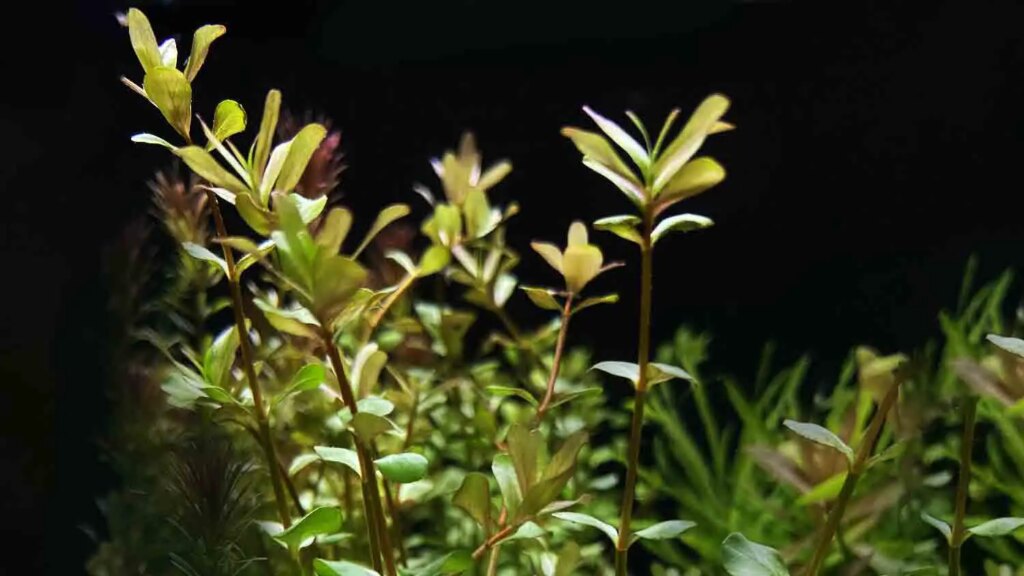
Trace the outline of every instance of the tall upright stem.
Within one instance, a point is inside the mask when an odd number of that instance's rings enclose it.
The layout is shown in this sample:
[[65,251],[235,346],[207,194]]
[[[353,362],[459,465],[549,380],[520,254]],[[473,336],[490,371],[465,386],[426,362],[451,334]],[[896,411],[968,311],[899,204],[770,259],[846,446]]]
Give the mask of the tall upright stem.
[[961,548],[965,534],[964,521],[969,493],[976,415],[978,399],[973,397],[964,397],[963,402],[963,425],[959,475],[955,504],[955,513],[950,542],[948,561],[948,576],[960,576],[961,572],[960,559]]
[[[394,565],[393,552],[391,548],[376,480],[376,470],[367,446],[357,438],[355,446],[362,473],[361,483],[363,496],[364,510],[368,531],[371,559],[375,570],[380,571],[387,567],[387,576],[396,576],[397,571]],[[338,381],[339,390],[343,400],[354,416],[359,412],[351,384],[346,377],[342,361],[337,347],[328,329],[323,328],[321,338],[327,350],[329,359]]]
[[[269,470],[279,517],[284,528],[291,526],[291,518],[279,462],[270,429],[268,416],[254,368],[251,344],[245,322],[242,296],[238,274],[233,254],[227,245],[222,245],[222,250],[227,269],[227,275],[236,331],[238,336],[241,361],[254,402],[260,440],[265,456],[266,464]],[[218,238],[228,237],[226,229],[216,196],[211,191],[207,192]]]
[[561,322],[550,373],[545,395],[541,404],[537,410],[537,419],[538,423],[542,421],[545,414],[549,408],[554,394],[554,389],[560,369],[561,362],[571,315],[571,307],[574,296],[573,292],[569,292],[564,305],[561,316]]
[[847,507],[853,495],[857,483],[867,467],[868,460],[872,454],[876,443],[888,414],[898,398],[898,393],[901,381],[897,375],[897,379],[887,392],[874,415],[872,420],[852,463],[835,505],[828,515],[825,526],[820,530],[811,561],[804,572],[804,576],[817,576],[828,554],[832,542]]
[[634,403],[627,459],[627,470],[620,516],[618,540],[616,544],[615,564],[616,576],[623,576],[627,575],[627,553],[631,537],[630,527],[634,502],[638,469],[643,418],[648,379],[647,372],[649,362],[652,297],[653,264],[652,235],[654,215],[650,208],[646,208],[643,219],[643,231],[641,246],[641,280],[638,361],[639,372]]

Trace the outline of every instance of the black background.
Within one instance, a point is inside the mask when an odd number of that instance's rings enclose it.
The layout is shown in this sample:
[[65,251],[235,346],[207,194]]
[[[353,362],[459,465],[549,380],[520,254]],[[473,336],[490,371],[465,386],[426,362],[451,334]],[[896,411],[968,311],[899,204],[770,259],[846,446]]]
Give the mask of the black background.
[[[690,110],[708,93],[721,90],[732,98],[736,131],[712,138],[706,148],[730,170],[726,183],[684,207],[715,219],[716,228],[663,243],[656,258],[655,333],[663,340],[683,321],[714,332],[716,366],[748,375],[764,342],[777,339],[786,355],[812,350],[826,386],[849,346],[867,342],[886,350],[915,347],[936,333],[936,312],[954,304],[964,263],[971,252],[980,255],[982,279],[1020,261],[1022,198],[1019,170],[1022,147],[1022,7],[1011,0],[877,3],[692,2],[300,2],[263,5],[255,2],[168,2],[143,4],[161,39],[175,33],[184,54],[194,28],[205,23],[226,23],[229,35],[217,41],[195,87],[195,111],[208,117],[221,98],[239,99],[256,119],[267,88],[282,88],[287,109],[326,112],[341,129],[348,165],[341,186],[363,225],[386,203],[405,200],[426,215],[409,186],[416,181],[435,184],[427,159],[454,145],[463,128],[475,131],[486,160],[509,157],[516,171],[491,194],[495,202],[518,201],[524,210],[513,225],[512,242],[525,251],[520,276],[534,283],[555,282],[543,262],[525,252],[531,238],[562,239],[569,221],[628,212],[626,199],[586,168],[557,129],[567,123],[588,125],[579,107],[586,103],[617,119],[630,108],[656,127],[672,106]],[[40,14],[8,16],[4,41],[2,205],[0,252],[6,293],[0,311],[1,376],[6,398],[0,408],[4,542],[30,564],[21,572],[78,573],[92,546],[76,525],[102,525],[93,499],[117,484],[101,462],[96,441],[108,425],[101,366],[106,309],[99,255],[131,219],[148,210],[147,178],[168,163],[165,150],[130,144],[132,133],[169,131],[154,109],[118,83],[117,76],[141,77],[126,35],[112,15],[127,6],[107,1],[25,7]],[[631,264],[600,283],[624,295],[619,307],[583,315],[572,338],[610,360],[632,357],[637,272],[633,253],[613,236],[598,237],[608,254]],[[543,319],[520,297],[512,310],[526,322]]]

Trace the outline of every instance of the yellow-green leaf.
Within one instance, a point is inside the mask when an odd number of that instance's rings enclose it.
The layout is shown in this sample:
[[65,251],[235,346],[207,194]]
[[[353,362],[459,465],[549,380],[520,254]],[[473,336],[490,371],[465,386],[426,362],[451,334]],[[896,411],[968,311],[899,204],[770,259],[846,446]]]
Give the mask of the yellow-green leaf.
[[148,74],[152,69],[162,65],[162,59],[156,38],[148,18],[139,9],[131,8],[128,12],[127,19],[130,39],[133,49],[136,54],[145,73]]
[[408,206],[404,204],[394,204],[386,207],[380,212],[359,246],[353,254],[353,258],[357,257],[370,243],[376,235],[393,222],[409,214],[410,210]]
[[547,263],[560,273],[563,273],[563,253],[553,244],[545,242],[536,242],[531,242],[531,247],[540,255],[544,258]]
[[148,71],[144,79],[143,87],[148,97],[157,107],[171,126],[188,141],[190,139],[191,109],[191,87],[189,83],[181,72],[173,68],[162,66],[155,66]]
[[567,247],[563,255],[562,264],[562,271],[567,287],[571,292],[578,293],[600,272],[603,262],[603,256],[601,252],[596,246],[588,245],[572,245]]
[[730,102],[726,97],[720,94],[713,94],[705,99],[694,112],[676,138],[667,148],[655,164],[654,169],[655,178],[653,190],[656,195],[675,177],[677,173],[693,156],[703,143],[710,131],[716,127],[719,120],[728,110]]
[[247,119],[246,113],[243,107],[237,102],[233,100],[223,100],[217,106],[215,110],[213,128],[213,133],[218,140],[224,140],[232,136],[245,130]]
[[270,90],[266,96],[264,110],[258,134],[255,142],[254,155],[252,164],[253,176],[258,186],[261,184],[261,179],[267,164],[271,149],[273,137],[278,121],[281,102],[281,93],[277,90]]
[[316,123],[304,126],[291,141],[288,152],[276,181],[273,185],[274,190],[291,192],[299,182],[309,161],[326,135],[326,127]]
[[[192,171],[215,186],[226,189],[238,195],[239,199],[248,195],[248,190],[244,183],[217,162],[211,154],[199,146],[188,146],[175,149],[175,154],[181,158]],[[236,198],[236,204],[240,201]]]
[[657,211],[662,211],[669,206],[678,202],[697,195],[724,181],[726,174],[724,169],[715,159],[708,157],[700,157],[689,162],[683,166],[660,192],[657,198]]
[[352,214],[349,210],[339,207],[335,207],[328,212],[316,236],[316,243],[321,246],[330,254],[338,254],[344,241],[351,227],[352,221]]
[[221,25],[205,25],[197,29],[194,35],[189,58],[185,68],[184,75],[190,83],[193,80],[204,63],[207,57],[211,43],[226,32],[226,28]]

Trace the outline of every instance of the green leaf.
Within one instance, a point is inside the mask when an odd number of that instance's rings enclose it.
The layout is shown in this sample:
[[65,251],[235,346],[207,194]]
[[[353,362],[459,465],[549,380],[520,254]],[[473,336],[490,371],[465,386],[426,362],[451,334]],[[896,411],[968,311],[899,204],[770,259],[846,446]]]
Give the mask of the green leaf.
[[715,159],[708,157],[699,157],[685,164],[659,193],[657,199],[655,212],[660,213],[670,206],[681,201],[698,195],[722,182],[727,177],[724,169]]
[[952,530],[950,525],[946,522],[932,516],[926,512],[922,512],[921,517],[923,521],[935,528],[943,535],[947,543],[952,543]]
[[337,447],[321,446],[314,446],[314,450],[317,456],[324,461],[341,464],[349,468],[361,477],[362,471],[357,453],[350,449]]
[[598,230],[607,231],[611,232],[622,238],[638,244],[642,244],[642,239],[637,227],[642,221],[639,217],[631,215],[618,215],[601,218],[593,223],[594,228]]
[[816,485],[809,491],[803,494],[796,500],[796,504],[800,506],[805,506],[817,504],[833,500],[838,496],[847,477],[847,472],[843,471],[832,476]]
[[499,541],[501,543],[527,539],[535,539],[543,537],[547,534],[545,530],[535,523],[531,521],[526,521],[513,534]]
[[353,258],[357,257],[370,243],[376,235],[393,222],[409,214],[410,210],[408,206],[404,204],[394,204],[386,207],[379,213],[373,224],[354,253]]
[[538,406],[538,401],[527,391],[521,388],[509,386],[490,385],[485,388],[486,391],[493,396],[500,397],[516,396],[524,400],[533,406]]
[[309,338],[319,338],[318,324],[314,316],[306,308],[300,308],[289,310],[282,310],[261,299],[253,299],[254,304],[264,313],[269,323],[276,329],[287,334]]
[[707,98],[699,105],[676,138],[666,149],[654,166],[655,179],[653,188],[656,195],[661,190],[675,177],[677,173],[693,156],[703,143],[709,133],[714,129],[719,120],[729,108],[729,101],[724,95],[714,94]]
[[493,458],[492,465],[492,472],[498,484],[506,508],[510,517],[515,517],[522,500],[522,492],[519,485],[514,465],[510,456],[506,454],[498,454]]
[[356,388],[357,396],[363,397],[371,393],[378,381],[381,372],[387,361],[387,354],[379,350],[377,343],[369,343],[360,349],[352,363],[351,372],[351,379]]
[[539,481],[525,491],[523,501],[518,512],[520,517],[529,516],[538,513],[558,497],[575,472],[578,454],[583,445],[587,440],[587,435],[585,431],[580,430],[569,436],[551,459]]
[[395,425],[390,421],[383,417],[367,412],[358,412],[352,419],[350,426],[360,441],[367,443],[371,442],[378,435],[395,430]]
[[671,520],[658,523],[634,533],[632,541],[639,539],[654,540],[662,540],[673,539],[678,537],[691,528],[697,525],[695,522],[684,520]]
[[212,131],[218,140],[222,141],[245,130],[247,119],[246,113],[243,107],[237,102],[233,100],[223,100],[217,106],[215,110],[213,127]]
[[586,298],[572,309],[573,314],[577,313],[585,309],[596,305],[605,304],[612,304],[618,302],[619,298],[619,295],[614,293],[600,296]]
[[286,397],[298,393],[315,389],[326,380],[326,371],[323,365],[315,363],[305,365],[298,371],[294,375],[285,391],[283,392],[282,397]]
[[642,186],[632,178],[623,176],[601,163],[585,158],[583,161],[584,166],[601,175],[611,182],[623,192],[632,202],[638,206],[644,206],[647,202],[646,194]]
[[333,507],[321,507],[312,511],[283,531],[275,536],[277,540],[285,544],[292,549],[299,548],[306,540],[316,536],[334,533],[341,529],[342,515],[340,509]]
[[238,195],[237,206],[240,199],[248,196],[248,189],[243,182],[219,164],[211,154],[199,146],[186,146],[174,150],[174,154],[181,158],[190,169],[200,177],[208,181],[215,186],[226,189]]
[[417,277],[423,277],[428,276],[442,271],[448,264],[450,260],[450,251],[443,246],[435,244],[427,248],[421,256],[417,269]]
[[680,379],[695,383],[697,379],[681,368],[663,363],[649,362],[648,367],[647,382],[648,386],[652,386],[656,384],[674,379]]
[[562,271],[567,287],[571,292],[578,293],[595,277],[600,273],[603,262],[603,256],[599,248],[592,245],[570,245],[565,249],[562,259]]
[[217,265],[225,275],[228,275],[228,268],[226,263],[223,259],[204,247],[191,242],[184,242],[182,245],[183,249],[191,256],[197,259],[212,263]]
[[603,361],[591,367],[590,370],[597,370],[629,380],[636,386],[639,379],[639,366],[635,363],[616,361]]
[[465,476],[462,483],[453,497],[453,504],[463,510],[473,518],[486,533],[490,528],[491,514],[490,485],[487,477],[483,474],[476,472],[471,472]]
[[309,161],[326,135],[326,127],[316,123],[307,125],[301,129],[291,141],[286,158],[281,166],[276,182],[271,182],[274,190],[290,192],[298,185]]
[[320,253],[314,271],[312,297],[312,302],[315,314],[319,318],[333,320],[366,281],[367,271],[354,260],[342,256],[326,255]]
[[354,563],[343,561],[335,561],[320,559],[315,559],[313,565],[316,576],[381,576],[378,572]]
[[563,256],[561,251],[553,244],[546,242],[531,242],[531,246],[538,254],[542,256],[549,265],[561,274],[563,270]]
[[239,276],[247,269],[261,260],[274,249],[275,245],[272,240],[266,240],[257,246],[255,251],[250,252],[239,259],[236,265],[237,272]]
[[983,537],[996,537],[1009,535],[1024,526],[1024,518],[1008,517],[1004,517],[988,521],[967,530],[970,534]]
[[709,227],[713,225],[713,221],[703,216],[692,214],[681,214],[666,218],[657,224],[652,233],[652,244],[656,243],[660,238],[671,231],[688,232]]
[[316,453],[304,453],[295,457],[290,464],[287,472],[290,477],[294,476],[314,462],[320,461],[322,459]]
[[789,572],[784,565],[778,552],[774,549],[751,541],[739,533],[732,533],[722,542],[722,555],[724,562],[724,567],[730,576],[789,576]]
[[531,487],[537,482],[539,474],[538,467],[538,460],[543,439],[539,431],[531,430],[520,424],[513,424],[508,431],[506,440],[510,457],[515,468],[516,476],[522,494],[526,495]]
[[583,109],[606,135],[630,156],[634,163],[644,171],[650,166],[650,159],[645,148],[641,145],[617,124],[609,119],[602,116],[585,105]]
[[659,158],[661,150],[666,137],[675,120],[681,112],[679,108],[675,108],[670,111],[665,120],[652,150],[652,157]]
[[472,552],[468,550],[458,550],[443,555],[431,562],[409,570],[399,569],[400,576],[438,576],[450,574],[458,574],[466,571],[472,568],[475,562],[472,557]]
[[130,8],[127,17],[129,35],[132,47],[145,73],[149,73],[152,69],[162,65],[162,59],[157,41],[149,20],[141,11],[135,8]]
[[599,529],[610,539],[613,544],[618,543],[618,532],[615,527],[592,516],[586,514],[570,512],[557,512],[551,515],[559,519],[576,524],[583,525]]
[[1024,359],[1024,340],[1018,338],[1008,337],[992,334],[986,336],[987,340],[1001,349]]
[[353,218],[351,212],[345,208],[335,207],[330,210],[325,217],[317,234],[315,240],[318,245],[323,247],[327,253],[333,255],[339,253],[342,245],[351,227]]
[[214,340],[204,354],[203,367],[203,374],[207,382],[213,386],[228,389],[230,380],[230,370],[233,365],[239,344],[238,332],[233,325],[222,331]]
[[556,395],[548,407],[553,408],[572,401],[578,398],[586,396],[595,396],[600,395],[603,391],[603,389],[599,387],[590,387],[570,392]]
[[521,286],[520,289],[524,291],[530,300],[537,306],[543,309],[552,310],[556,311],[561,310],[561,306],[554,297],[552,290],[543,288],[526,286]]
[[190,54],[185,68],[184,75],[190,82],[195,78],[205,61],[209,52],[209,48],[213,41],[226,33],[226,28],[221,25],[205,25],[197,29],[194,34]]
[[261,179],[266,168],[271,149],[273,137],[277,126],[281,102],[281,93],[277,90],[270,90],[266,96],[264,110],[259,131],[255,143],[254,153],[252,165],[254,180],[262,186]]
[[181,72],[173,68],[162,66],[156,66],[147,72],[144,78],[143,87],[148,97],[157,107],[171,126],[188,141],[190,137],[192,91],[189,83]]
[[424,479],[430,462],[422,455],[415,453],[402,453],[385,456],[374,461],[384,478],[397,483],[409,483]]
[[566,127],[561,130],[562,135],[568,137],[583,155],[584,161],[588,159],[614,173],[620,178],[631,182],[635,187],[639,188],[640,184],[632,170],[628,167],[615,150],[613,146],[604,137],[597,133],[572,127]]
[[235,204],[239,214],[249,227],[260,235],[270,235],[275,224],[275,217],[273,213],[258,205],[254,199],[246,193],[237,195]]
[[848,463],[852,463],[854,459],[854,452],[850,447],[832,432],[816,424],[810,423],[799,422],[787,419],[782,423],[789,429],[806,439],[821,445],[829,447],[834,449],[846,456]]
[[142,133],[131,136],[131,142],[150,144],[162,146],[172,151],[176,151],[177,147],[161,137],[151,134],[145,133]]

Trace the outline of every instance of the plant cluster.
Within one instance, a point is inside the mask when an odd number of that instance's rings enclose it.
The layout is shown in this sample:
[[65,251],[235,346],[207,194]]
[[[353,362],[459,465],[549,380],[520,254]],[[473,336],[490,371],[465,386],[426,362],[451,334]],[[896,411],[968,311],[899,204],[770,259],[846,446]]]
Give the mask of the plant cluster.
[[[620,265],[607,262],[584,222],[570,224],[565,244],[534,242],[531,249],[556,272],[542,286],[521,284],[514,272],[521,255],[506,240],[519,206],[495,201],[511,162],[485,165],[471,133],[431,163],[440,185],[414,187],[428,206],[417,236],[404,222],[413,210],[403,203],[384,207],[355,242],[353,214],[334,197],[342,169],[338,135],[322,123],[283,121],[281,93],[271,89],[254,132],[239,101],[222,100],[208,123],[192,109],[193,84],[223,26],[198,28],[183,67],[174,39],[159,43],[144,13],[132,8],[124,19],[144,77],[123,82],[155,107],[171,128],[166,137],[142,132],[132,140],[165,148],[192,173],[187,179],[167,172],[153,182],[158,217],[175,243],[178,257],[159,298],[124,314],[143,350],[122,356],[134,376],[121,388],[162,391],[126,400],[116,453],[130,489],[104,500],[111,533],[89,564],[91,574],[256,574],[379,575],[640,573],[679,574],[684,570],[741,575],[817,574],[836,569],[887,574],[940,570],[929,523],[946,537],[949,574],[959,574],[964,543],[977,536],[994,559],[1017,563],[1020,554],[1004,539],[1024,523],[1012,515],[988,521],[971,515],[993,494],[1009,494],[1015,509],[1024,498],[1012,481],[1024,475],[1024,443],[1017,417],[1024,392],[1024,341],[993,336],[994,354],[981,343],[985,330],[1005,334],[998,308],[1007,287],[989,287],[946,322],[948,345],[918,358],[858,348],[831,397],[810,408],[798,401],[806,360],[770,378],[768,363],[751,396],[735,381],[702,376],[708,340],[686,331],[656,354],[651,339],[654,250],[673,234],[711,227],[710,218],[668,210],[724,181],[725,171],[714,158],[697,155],[709,136],[728,131],[726,96],[709,95],[683,123],[678,108],[667,116],[656,136],[630,111],[639,140],[615,122],[584,106],[596,129],[563,128],[589,168],[624,193],[634,212],[599,219],[592,225],[638,246],[640,291],[636,361],[592,361],[586,350],[570,348],[572,318],[587,309],[617,303],[618,295],[594,293],[599,277]],[[525,329],[509,314],[507,304],[519,294],[553,316],[546,325]],[[940,494],[953,475],[935,471],[948,460],[959,462],[950,523]],[[632,384],[626,411],[609,405],[604,392],[616,379]],[[986,459],[971,462],[979,422],[985,422]],[[737,418],[720,427],[722,396]],[[629,552],[640,545],[653,552],[654,564]],[[681,518],[663,518],[664,502],[674,503]],[[478,337],[491,318],[500,329]],[[645,423],[656,438],[646,450]],[[818,423],[785,419],[801,414]],[[687,418],[690,399],[699,418]]]

